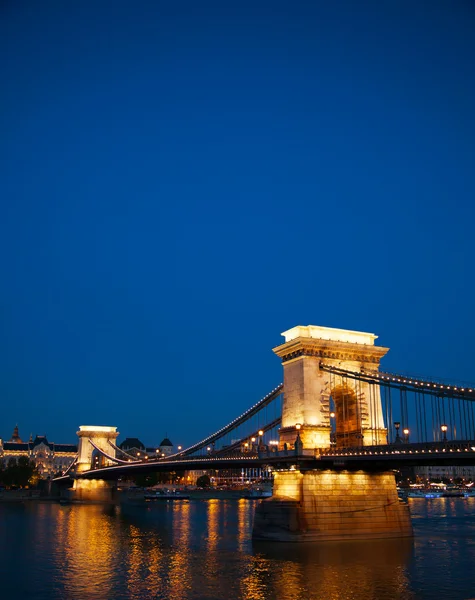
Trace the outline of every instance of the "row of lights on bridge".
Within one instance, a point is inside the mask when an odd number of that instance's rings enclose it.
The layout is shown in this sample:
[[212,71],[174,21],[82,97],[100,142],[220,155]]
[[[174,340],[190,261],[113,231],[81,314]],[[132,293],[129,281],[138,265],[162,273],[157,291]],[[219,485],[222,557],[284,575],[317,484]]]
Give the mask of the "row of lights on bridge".
[[[149,455],[147,455],[144,451],[143,456],[144,461],[149,459]],[[137,452],[137,457],[141,457],[142,456],[140,451]],[[176,448],[178,448],[178,452],[182,450],[182,446],[181,445]],[[161,457],[165,457],[166,455],[166,454],[162,452],[160,455]],[[160,453],[160,449],[156,449],[156,454]],[[132,462],[132,460],[130,458],[128,462]]]
[[[262,429],[258,431],[258,438],[254,437],[253,435],[250,439],[250,443],[245,441],[244,446],[246,449],[248,448],[257,442],[258,442],[258,445],[261,445],[262,438],[264,434],[264,432]],[[278,445],[278,441],[270,441],[269,444],[272,445]],[[212,447],[211,446],[207,446],[206,450],[210,452],[212,451]]]
[[463,392],[467,391],[470,393],[474,392],[472,388],[459,388],[455,386],[445,386],[441,384],[437,384],[420,380],[406,379],[383,374],[378,372],[374,373],[369,374],[373,376],[390,381],[390,380],[401,383],[406,383],[412,385],[416,385],[450,390]]
[[[400,422],[395,421],[397,422],[394,422],[394,426],[396,431],[396,442],[400,442],[401,440],[400,435],[399,437]],[[440,428],[443,434],[443,441],[447,441],[447,435],[448,427],[446,424],[442,424]],[[403,429],[404,441],[407,442],[409,441],[409,435],[410,431],[407,427]]]
[[[403,378],[398,377],[378,372],[371,372],[367,373],[363,370],[363,374],[373,378],[377,378],[389,381],[394,381],[400,383],[406,383],[411,385],[420,386],[424,386],[429,387],[463,392],[467,391],[470,393],[474,392],[473,388],[461,388],[454,386],[445,386],[441,384],[419,380]],[[342,371],[351,375],[352,373],[351,371],[347,371],[343,369],[333,368],[330,365],[329,370],[335,372]],[[356,371],[354,375],[357,375]]]
[[224,427],[220,429],[214,434],[190,447],[185,451],[189,452],[196,449],[200,447],[204,447],[205,444],[209,442],[214,438],[216,438],[227,429],[231,429],[233,424],[245,417],[246,415],[265,402],[272,396],[278,392],[282,392],[283,384],[281,383],[265,396],[255,404],[247,410]]

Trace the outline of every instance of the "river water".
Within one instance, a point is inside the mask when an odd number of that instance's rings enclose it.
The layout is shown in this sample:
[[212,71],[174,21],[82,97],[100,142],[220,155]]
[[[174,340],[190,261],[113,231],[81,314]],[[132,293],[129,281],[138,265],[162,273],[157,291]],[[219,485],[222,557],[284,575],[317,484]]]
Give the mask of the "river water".
[[429,599],[460,600],[475,599],[475,499],[441,499],[410,499],[415,539],[314,544],[253,544],[251,538],[253,516],[256,502],[249,500],[193,500],[106,508],[95,505],[62,506],[52,503],[0,504],[0,599],[17,598],[39,600],[203,599],[290,600],[350,600]]

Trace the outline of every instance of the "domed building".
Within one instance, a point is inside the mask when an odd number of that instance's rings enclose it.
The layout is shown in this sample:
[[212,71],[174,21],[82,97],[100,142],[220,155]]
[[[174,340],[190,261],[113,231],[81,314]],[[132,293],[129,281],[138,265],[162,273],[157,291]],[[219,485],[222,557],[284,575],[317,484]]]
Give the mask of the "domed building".
[[174,454],[174,448],[172,443],[169,439],[168,437],[165,437],[160,444],[158,449],[161,456],[169,456],[173,454]]
[[144,456],[146,452],[145,445],[137,438],[127,438],[121,442],[118,446],[123,453],[125,457],[130,457],[139,458]]

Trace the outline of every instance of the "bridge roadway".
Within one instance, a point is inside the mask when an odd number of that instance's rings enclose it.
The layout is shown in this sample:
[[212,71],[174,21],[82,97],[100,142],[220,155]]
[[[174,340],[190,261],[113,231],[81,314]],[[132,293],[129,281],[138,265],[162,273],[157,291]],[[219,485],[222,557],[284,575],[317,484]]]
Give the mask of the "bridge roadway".
[[[313,450],[303,450],[303,454],[296,454],[294,450],[269,452],[261,452],[257,454],[236,454],[232,456],[211,456],[152,460],[106,467],[87,471],[73,477],[91,479],[115,480],[121,477],[157,472],[220,469],[237,469],[267,466],[274,470],[294,468],[302,471],[311,470],[337,469],[375,471],[388,470],[414,466],[459,465],[475,465],[475,441],[466,440],[457,442],[441,442],[408,444],[402,443],[380,446],[368,446],[361,448],[334,448],[317,452]],[[70,474],[54,480],[59,482],[70,478]]]

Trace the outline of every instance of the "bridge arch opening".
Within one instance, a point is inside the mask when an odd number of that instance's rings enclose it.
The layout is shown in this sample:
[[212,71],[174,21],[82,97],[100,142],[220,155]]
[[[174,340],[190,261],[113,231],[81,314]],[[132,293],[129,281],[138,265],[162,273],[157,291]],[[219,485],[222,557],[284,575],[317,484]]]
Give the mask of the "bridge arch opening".
[[332,388],[330,396],[330,414],[335,416],[330,418],[331,424],[331,443],[337,447],[358,447],[363,445],[362,420],[361,407],[355,389],[344,382]]

